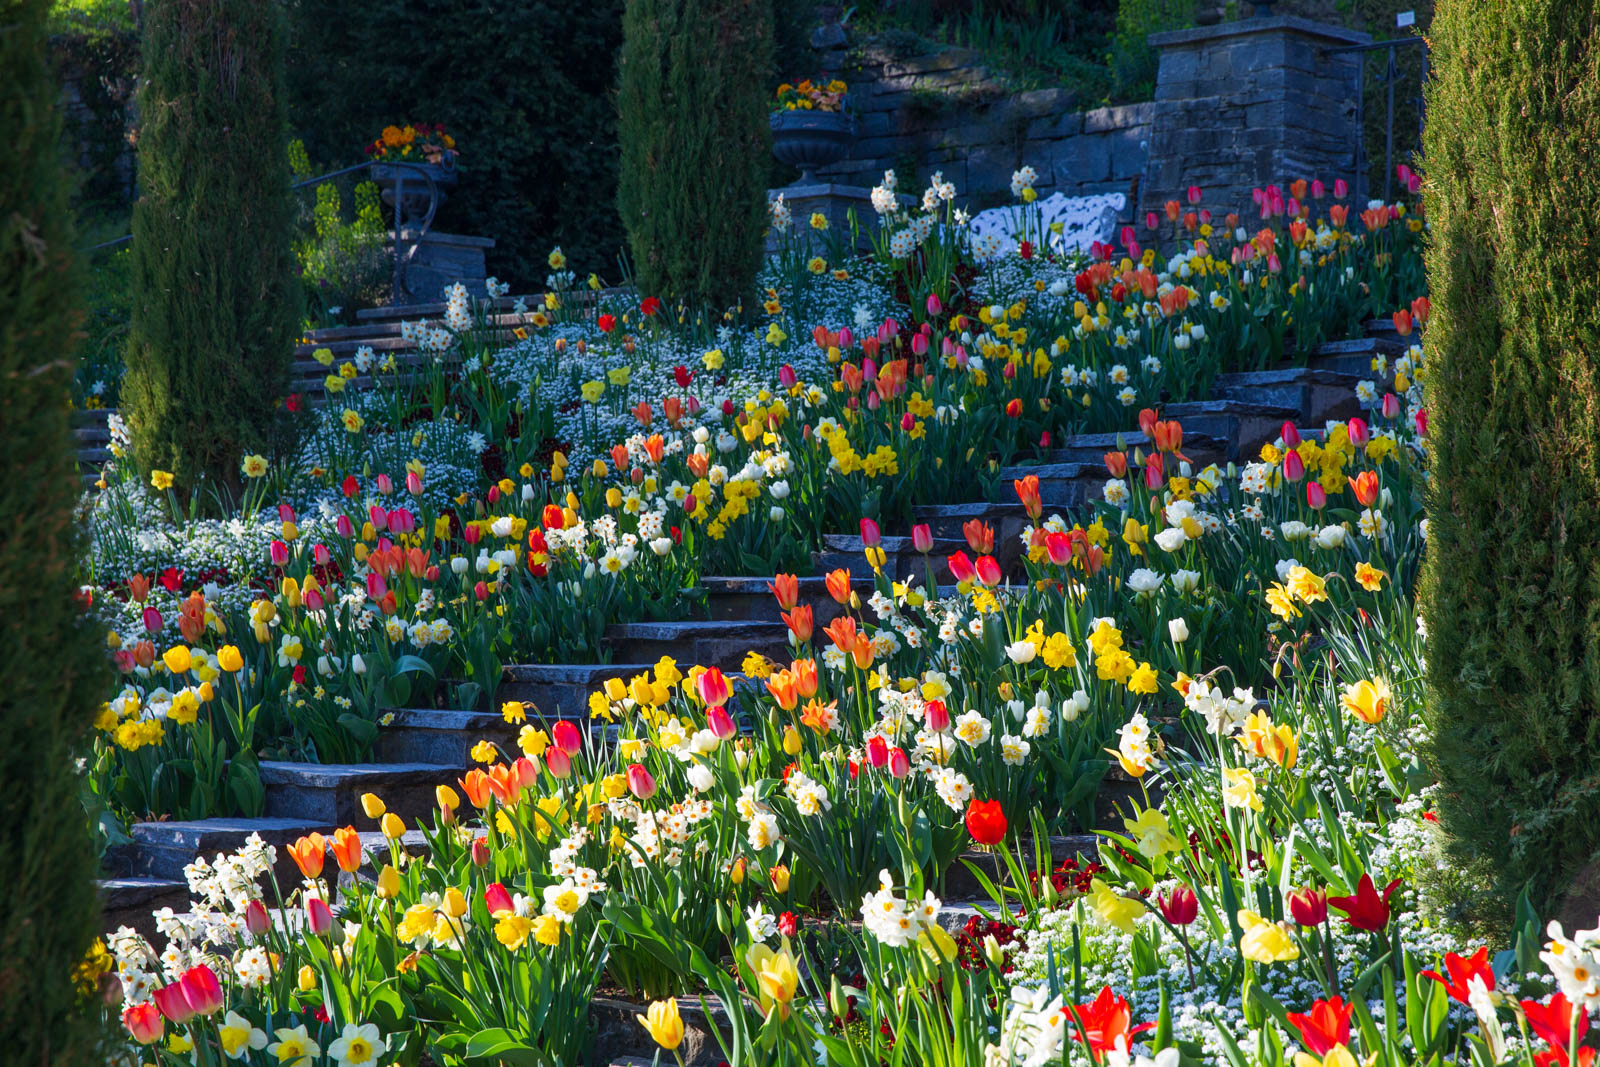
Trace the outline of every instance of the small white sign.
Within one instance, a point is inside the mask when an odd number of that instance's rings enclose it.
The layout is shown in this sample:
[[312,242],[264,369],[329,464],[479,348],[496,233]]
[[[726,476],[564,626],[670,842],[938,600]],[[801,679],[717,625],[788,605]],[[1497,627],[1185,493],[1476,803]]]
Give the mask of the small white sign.
[[1415,12],[1409,10],[1397,13],[1396,20],[1396,27],[1403,28],[1415,25]]

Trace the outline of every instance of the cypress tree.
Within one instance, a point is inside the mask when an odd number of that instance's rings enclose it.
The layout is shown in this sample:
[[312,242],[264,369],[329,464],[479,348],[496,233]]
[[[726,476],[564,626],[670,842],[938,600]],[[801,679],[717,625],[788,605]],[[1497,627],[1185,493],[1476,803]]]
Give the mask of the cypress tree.
[[172,471],[185,491],[202,479],[237,485],[241,456],[265,448],[266,433],[286,383],[299,323],[299,291],[292,248],[293,203],[289,188],[280,3],[257,0],[152,0],[145,5],[138,178],[141,192],[133,213],[133,311],[123,393],[139,468]]
[[73,972],[93,940],[98,920],[95,854],[72,761],[103,692],[104,651],[75,600],[77,560],[83,544],[73,515],[80,487],[71,446],[67,401],[80,318],[68,204],[71,187],[61,155],[58,89],[47,62],[45,24],[51,0],[0,0],[0,142],[7,146],[8,162],[0,171],[0,413],[0,440],[6,441],[6,475],[0,481],[0,689],[0,900],[0,1043],[6,1063],[63,1065],[105,1062],[95,1049],[96,1029],[82,1017]]
[[766,88],[772,49],[772,0],[628,0],[625,8],[618,94],[620,162],[618,204],[642,294],[706,302],[725,308],[748,293],[762,258],[767,209],[766,190],[770,166],[770,132]]
[[1421,598],[1427,632],[1429,756],[1443,784],[1438,813],[1459,857],[1479,864],[1507,900],[1527,886],[1544,913],[1581,896],[1585,924],[1593,919],[1600,882],[1590,868],[1600,852],[1600,274],[1600,170],[1600,0],[1439,0],[1430,34],[1434,75],[1427,96],[1425,207],[1433,229],[1427,263],[1433,311],[1428,324],[1425,383],[1430,411],[1430,529]]

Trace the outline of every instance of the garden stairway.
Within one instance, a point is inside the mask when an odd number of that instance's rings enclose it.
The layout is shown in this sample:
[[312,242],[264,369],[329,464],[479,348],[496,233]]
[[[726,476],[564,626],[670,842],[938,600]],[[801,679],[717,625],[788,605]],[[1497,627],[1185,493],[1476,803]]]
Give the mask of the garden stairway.
[[[236,850],[252,832],[280,848],[279,873],[284,885],[294,884],[282,847],[304,834],[352,824],[361,829],[370,855],[383,856],[386,845],[359,807],[361,793],[377,792],[409,825],[434,809],[433,787],[453,783],[468,768],[472,744],[486,738],[513,752],[520,726],[507,724],[495,710],[395,709],[377,744],[373,763],[355,765],[261,764],[267,811],[260,817],[138,823],[130,828],[130,842],[112,846],[106,859],[106,929],[126,922],[147,927],[151,907],[185,907],[188,894],[181,869],[195,857]],[[601,664],[522,664],[507,666],[497,699],[530,704],[529,714],[587,722],[587,696],[610,678],[631,679],[667,655],[682,663],[715,663],[731,675],[740,671],[746,651],[754,650],[774,659],[788,659],[787,632],[763,577],[706,577],[706,619],[621,624],[607,628],[606,643],[612,662]],[[1198,464],[1248,460],[1290,420],[1311,429],[1330,419],[1354,415],[1354,382],[1373,376],[1372,359],[1402,353],[1404,346],[1388,322],[1369,323],[1365,337],[1323,345],[1306,367],[1219,375],[1213,386],[1214,399],[1166,406],[1161,414],[1184,422],[1184,449]],[[1106,481],[1102,455],[1116,447],[1150,448],[1141,432],[1068,437],[1043,463],[1003,468],[995,483],[994,500],[917,507],[914,520],[929,524],[935,540],[929,556],[918,553],[908,536],[885,535],[886,574],[922,579],[931,560],[941,585],[949,581],[945,557],[966,545],[960,526],[975,517],[994,528],[997,549],[1011,578],[1019,575],[1021,531],[1027,519],[1012,490],[1012,480],[1036,474],[1047,510],[1082,506]],[[819,630],[840,610],[825,590],[821,574],[838,566],[850,571],[859,596],[872,587],[858,535],[829,536],[816,557],[817,574],[800,578],[801,601],[812,604]],[[1094,840],[1061,839],[1066,853],[1093,855]],[[1120,774],[1107,779],[1106,799],[1132,791]],[[604,731],[594,732],[590,744],[604,743]]]

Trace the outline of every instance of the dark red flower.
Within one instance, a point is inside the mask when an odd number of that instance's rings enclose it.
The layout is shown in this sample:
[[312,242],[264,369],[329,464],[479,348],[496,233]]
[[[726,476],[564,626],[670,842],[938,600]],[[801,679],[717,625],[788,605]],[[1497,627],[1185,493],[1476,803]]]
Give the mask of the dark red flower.
[[602,333],[609,333],[615,328],[616,322],[615,316],[608,314],[601,314],[597,320],[597,324]]
[[1157,895],[1158,907],[1163,918],[1173,926],[1186,926],[1196,921],[1198,913],[1198,897],[1188,886],[1179,885],[1169,896]]
[[690,372],[686,366],[679,365],[675,367],[673,372],[675,381],[679,387],[686,388],[693,382],[694,374]]
[[1326,891],[1307,887],[1289,892],[1287,899],[1291,916],[1298,925],[1305,927],[1320,926],[1326,919],[1328,911],[1328,895]]
[[662,308],[662,303],[657,297],[645,297],[641,302],[640,306],[640,310],[642,314],[648,317],[658,314]]
[[1388,923],[1391,913],[1388,900],[1401,881],[1398,877],[1388,885],[1380,896],[1376,890],[1370,874],[1363,873],[1355,894],[1350,896],[1330,897],[1328,902],[1331,907],[1345,914],[1347,924],[1353,928],[1370,931],[1382,930]]

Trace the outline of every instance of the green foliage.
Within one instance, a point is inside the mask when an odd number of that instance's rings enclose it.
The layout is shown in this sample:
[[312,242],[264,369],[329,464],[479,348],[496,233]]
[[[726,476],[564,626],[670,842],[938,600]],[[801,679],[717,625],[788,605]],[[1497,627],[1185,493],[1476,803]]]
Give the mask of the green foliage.
[[116,218],[117,235],[126,232],[126,210],[132,197],[133,157],[129,142],[131,119],[129,106],[136,86],[139,63],[139,38],[129,19],[127,3],[108,3],[101,0],[79,0],[69,7],[58,3],[53,13],[49,52],[61,79],[71,84],[77,105],[64,114],[65,140],[82,174],[75,196],[79,216],[105,214]]
[[642,292],[726,307],[748,294],[761,259],[766,222],[770,143],[767,92],[773,41],[772,0],[627,0],[618,95],[620,161],[618,204]]
[[[377,185],[371,181],[348,182],[344,179],[335,179],[299,191],[300,217],[297,221],[295,247],[310,321],[321,327],[349,321],[356,310],[386,304],[392,288],[393,254],[386,242],[387,217]],[[289,145],[290,166],[296,181],[316,176],[302,141],[294,140]]]
[[552,0],[375,0],[357,5],[341,0],[290,0],[292,68],[289,77],[291,123],[322,172],[362,161],[364,148],[389,124],[443,122],[459,141],[461,182],[434,222],[437,230],[496,238],[487,256],[489,271],[527,291],[543,289],[548,249],[560,244],[581,276],[592,270],[610,278],[623,239],[615,208],[616,140],[611,91],[620,36],[621,0],[601,0],[581,5]]
[[133,214],[133,307],[123,395],[140,470],[171,470],[186,491],[201,482],[237,484],[242,454],[264,448],[286,380],[299,324],[299,295],[291,242],[293,219],[284,111],[281,11],[276,5],[247,0],[153,0],[145,7],[139,179],[141,195]]
[[0,344],[0,435],[8,445],[6,478],[0,480],[0,668],[7,678],[0,699],[0,877],[8,888],[0,912],[0,986],[13,992],[0,999],[0,1039],[8,1063],[62,1065],[104,1063],[95,1026],[83,1015],[72,975],[92,941],[98,918],[95,853],[80,803],[73,757],[103,692],[104,653],[76,602],[76,568],[82,545],[74,514],[78,486],[65,403],[80,314],[68,201],[71,184],[60,159],[57,88],[43,47],[47,0],[7,0],[0,8],[0,138],[8,147],[8,164],[0,174]]
[[1600,433],[1600,298],[1594,277],[1600,229],[1594,210],[1600,186],[1592,161],[1600,135],[1600,4],[1593,0],[1516,0],[1502,4],[1440,0],[1430,35],[1434,76],[1428,95],[1426,208],[1434,234],[1427,264],[1433,303],[1425,384],[1430,404],[1431,522],[1421,608],[1428,630],[1430,758],[1443,784],[1438,811],[1458,853],[1492,875],[1507,906],[1526,881],[1543,915],[1566,893],[1588,894],[1591,917],[1600,834]]
[[1147,44],[1147,37],[1153,33],[1190,26],[1194,7],[1193,0],[1119,0],[1110,54],[1113,82],[1112,96],[1116,99],[1146,100],[1153,98],[1158,62],[1158,53]]

